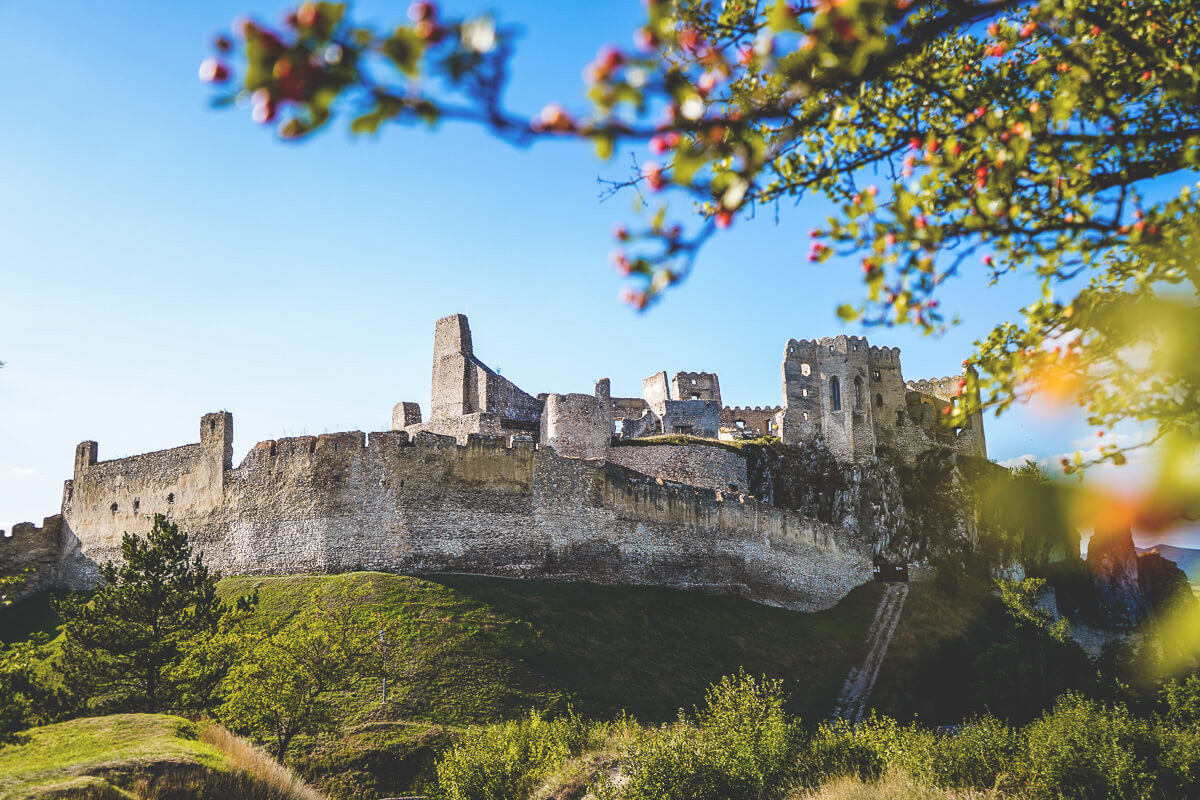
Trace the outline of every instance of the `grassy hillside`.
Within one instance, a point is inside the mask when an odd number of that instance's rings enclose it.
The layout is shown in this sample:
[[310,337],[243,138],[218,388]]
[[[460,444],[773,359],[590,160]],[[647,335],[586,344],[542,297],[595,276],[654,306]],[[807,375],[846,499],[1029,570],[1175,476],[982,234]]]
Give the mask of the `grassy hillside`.
[[[808,719],[827,716],[850,665],[859,660],[881,589],[873,584],[857,588],[834,609],[817,613],[801,613],[763,606],[743,599],[652,587],[618,587],[502,579],[460,575],[419,578],[377,573],[360,573],[373,583],[379,607],[400,619],[408,665],[385,716],[453,725],[489,721],[535,709],[565,708],[568,703],[587,716],[606,719],[625,711],[647,722],[673,718],[677,710],[701,702],[706,685],[740,668],[783,678],[791,691],[790,710]],[[282,619],[293,613],[318,584],[347,580],[349,576],[227,577],[219,588],[228,597],[259,590],[259,614]],[[377,688],[370,687],[362,702],[378,706]]]
[[[466,575],[414,577],[377,573],[346,575],[264,576],[223,578],[218,591],[229,598],[259,590],[260,603],[254,613],[267,623],[281,623],[301,608],[314,588],[364,578],[372,585],[376,606],[399,621],[406,672],[389,687],[389,705],[381,707],[379,686],[369,682],[341,700],[344,713],[342,736],[296,740],[290,762],[307,778],[335,797],[391,796],[419,787],[428,779],[434,753],[444,745],[455,727],[522,715],[529,710],[562,711],[569,705],[588,718],[610,719],[626,712],[644,722],[662,722],[703,701],[707,685],[740,669],[785,679],[790,711],[811,722],[828,717],[849,667],[863,658],[866,635],[882,590],[880,585],[859,586],[835,608],[820,613],[800,613],[764,606],[740,598],[653,587],[620,587],[490,578]],[[35,628],[53,633],[57,622],[44,597],[24,601],[18,608],[35,614],[0,613],[0,637],[20,638]]]
[[246,743],[216,727],[199,732],[196,725],[178,717],[163,715],[124,714],[80,719],[30,730],[24,743],[0,748],[0,798],[7,800],[39,800],[53,798],[171,798],[175,800],[243,800],[320,800],[320,796]]
[[258,615],[280,622],[302,607],[306,597],[319,585],[365,578],[373,584],[377,606],[399,620],[407,670],[389,689],[389,706],[381,708],[379,686],[367,683],[346,699],[343,734],[337,738],[297,739],[291,763],[305,777],[336,798],[384,797],[418,791],[428,785],[434,754],[448,742],[454,727],[524,715],[528,710],[561,711],[569,705],[583,715],[605,720],[627,712],[647,723],[673,719],[679,709],[702,703],[708,684],[739,669],[785,678],[792,711],[812,721],[829,715],[850,664],[860,660],[881,587],[870,585],[858,588],[833,609],[811,615],[767,607],[743,599],[652,587],[620,587],[502,579],[460,575],[419,578],[376,573],[354,575],[226,578],[219,591],[230,597],[259,590]]

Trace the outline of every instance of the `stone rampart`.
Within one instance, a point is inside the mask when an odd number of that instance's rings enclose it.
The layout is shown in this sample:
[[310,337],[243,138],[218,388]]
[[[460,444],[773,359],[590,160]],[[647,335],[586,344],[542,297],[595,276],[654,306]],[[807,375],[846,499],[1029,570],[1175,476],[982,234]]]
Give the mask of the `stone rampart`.
[[[69,530],[81,540],[83,555],[96,562],[118,557],[122,532],[148,532],[153,512],[162,512],[188,532],[208,563],[228,574],[320,572],[373,569],[410,573],[463,572],[519,577],[696,587],[742,594],[764,602],[802,609],[826,608],[870,576],[870,556],[846,531],[759,502],[653,478],[612,463],[568,458],[529,442],[470,436],[462,446],[451,437],[430,434],[352,432],[263,442],[253,448],[237,468],[213,470],[222,453],[202,443],[160,453],[86,465],[67,486],[63,511]],[[713,470],[737,470],[724,455],[708,453],[722,463]]]

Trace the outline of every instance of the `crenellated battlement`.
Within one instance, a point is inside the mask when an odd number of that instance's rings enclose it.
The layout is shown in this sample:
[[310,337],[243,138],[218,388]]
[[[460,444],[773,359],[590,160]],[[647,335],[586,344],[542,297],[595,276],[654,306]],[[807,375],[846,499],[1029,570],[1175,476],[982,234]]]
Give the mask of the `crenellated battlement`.
[[944,376],[939,378],[912,380],[905,383],[907,390],[923,393],[944,400],[948,400],[957,394],[959,385],[964,379],[962,374],[951,376]]
[[878,366],[899,367],[900,363],[901,352],[899,347],[876,346],[872,345],[868,351],[870,364],[873,366]]
[[741,414],[777,413],[783,410],[783,406],[756,406],[752,407],[748,406],[733,406],[735,407],[725,406],[722,410],[723,416],[727,416],[732,419]]

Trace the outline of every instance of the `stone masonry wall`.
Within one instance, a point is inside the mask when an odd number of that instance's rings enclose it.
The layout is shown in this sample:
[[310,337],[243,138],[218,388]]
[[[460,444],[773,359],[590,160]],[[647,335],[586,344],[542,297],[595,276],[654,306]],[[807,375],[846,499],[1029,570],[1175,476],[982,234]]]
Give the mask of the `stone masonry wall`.
[[744,434],[757,436],[778,435],[775,425],[775,418],[784,410],[782,406],[769,407],[733,407],[725,406],[720,413],[720,422],[722,426],[735,426],[739,420],[745,423],[741,429]]
[[123,531],[146,533],[152,512],[161,511],[188,532],[208,563],[228,574],[319,572],[374,569],[411,573],[458,571],[505,576],[695,587],[743,594],[759,601],[800,609],[827,608],[871,575],[870,554],[845,531],[747,498],[720,500],[713,490],[665,484],[614,464],[561,457],[550,448],[536,449],[532,442],[470,437],[464,446],[436,434],[350,432],[263,442],[255,446],[236,469],[218,469],[224,452],[206,442],[156,454],[85,465],[67,485],[63,510],[68,529],[81,540],[83,555],[95,561],[115,558]]
[[650,477],[691,485],[727,494],[733,486],[739,492],[747,492],[749,485],[746,460],[743,456],[724,447],[697,444],[681,445],[616,445],[607,452],[609,461]]

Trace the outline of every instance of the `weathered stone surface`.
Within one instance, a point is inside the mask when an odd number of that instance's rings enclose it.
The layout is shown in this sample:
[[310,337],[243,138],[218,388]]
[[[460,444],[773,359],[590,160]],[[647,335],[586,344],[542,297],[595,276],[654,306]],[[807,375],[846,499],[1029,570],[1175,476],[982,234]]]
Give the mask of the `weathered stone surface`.
[[664,482],[600,461],[567,458],[529,443],[470,436],[465,446],[450,438],[422,432],[411,443],[406,433],[348,433],[260,442],[236,469],[223,469],[223,437],[165,452],[87,465],[68,483],[63,515],[83,544],[83,555],[97,561],[116,557],[123,531],[146,533],[153,513],[164,513],[190,534],[210,565],[229,573],[284,573],[379,569],[413,573],[457,571],[509,576],[696,587],[743,594],[763,602],[804,609],[827,608],[870,575],[870,555],[841,529],[747,498],[720,500],[714,491]]
[[0,530],[0,576],[25,575],[26,581],[15,594],[15,598],[20,599],[41,590],[53,587],[81,588],[90,581],[89,566],[79,556],[79,541],[66,529],[62,515],[55,515],[44,519],[41,528],[29,522],[15,524],[9,536]]
[[1187,575],[1175,562],[1154,551],[1137,555],[1138,584],[1146,604],[1151,611],[1168,608],[1177,603],[1197,603]]
[[1107,530],[1097,529],[1089,543],[1086,562],[1093,574],[1096,608],[1101,624],[1114,628],[1132,627],[1146,619],[1147,607],[1139,582],[1138,561],[1130,529],[1127,527]]
[[723,493],[736,492],[752,493],[749,482],[746,457],[723,447],[700,444],[684,445],[664,445],[631,445],[610,447],[607,457],[610,461],[648,476],[704,488]]

